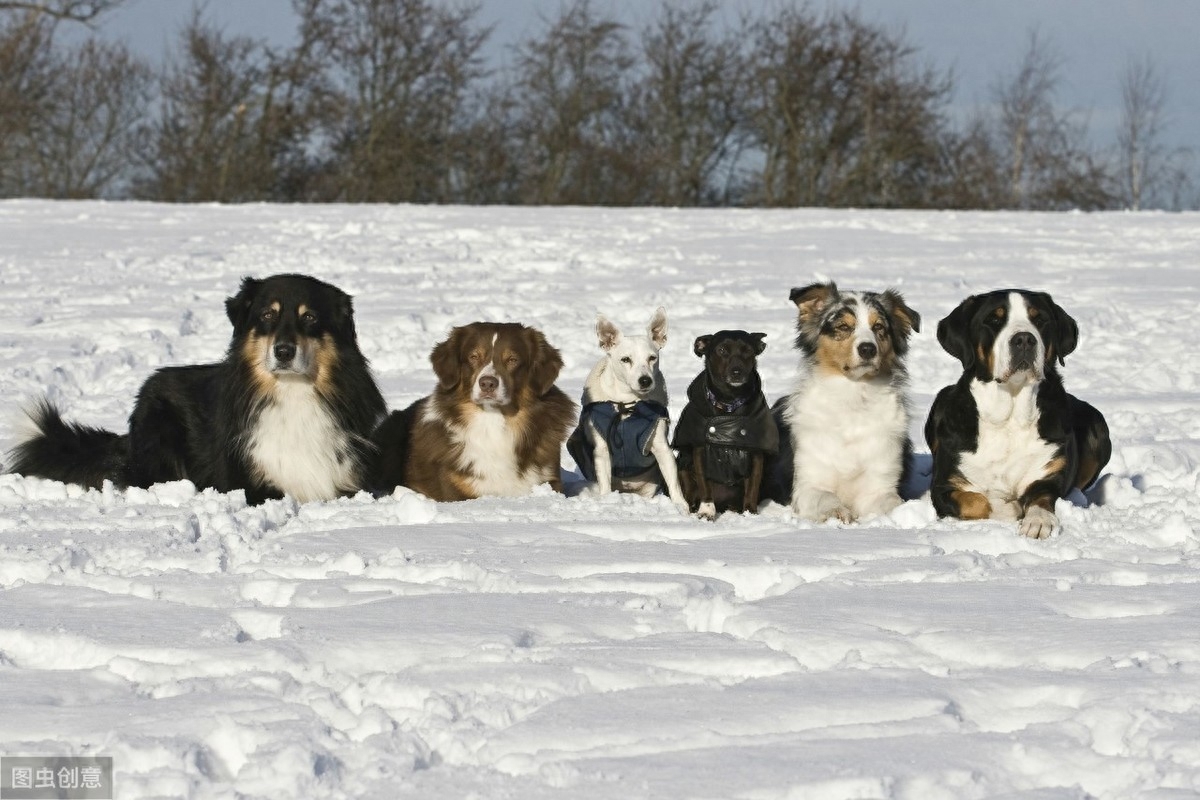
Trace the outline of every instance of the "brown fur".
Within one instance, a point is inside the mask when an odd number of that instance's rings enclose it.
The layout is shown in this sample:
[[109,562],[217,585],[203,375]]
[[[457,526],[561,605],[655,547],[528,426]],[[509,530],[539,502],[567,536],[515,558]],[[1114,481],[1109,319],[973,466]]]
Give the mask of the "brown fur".
[[465,433],[477,414],[490,413],[472,399],[472,391],[489,365],[509,396],[508,402],[496,407],[513,439],[515,463],[518,473],[541,476],[537,482],[549,482],[556,491],[562,491],[560,472],[561,449],[576,413],[576,405],[553,384],[562,366],[561,356],[539,331],[514,323],[477,323],[455,328],[448,339],[435,347],[430,358],[439,382],[433,394],[414,405],[410,446],[405,467],[405,485],[436,500],[464,500],[480,496],[475,481],[489,478],[486,465],[467,463]]
[[991,518],[991,508],[990,501],[983,495],[975,492],[955,491],[951,496],[958,505],[960,518],[966,520],[979,520]]

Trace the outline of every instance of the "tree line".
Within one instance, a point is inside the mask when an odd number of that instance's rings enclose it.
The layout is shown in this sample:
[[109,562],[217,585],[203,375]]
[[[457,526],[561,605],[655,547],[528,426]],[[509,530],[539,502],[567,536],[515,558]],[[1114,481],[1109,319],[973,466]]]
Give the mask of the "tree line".
[[197,11],[181,29],[167,64],[155,69],[118,42],[62,35],[63,27],[93,22],[123,0],[0,0],[0,196],[136,198],[172,202],[413,202],[417,203],[1014,209],[1184,208],[1196,205],[1187,152],[1164,147],[1166,84],[1149,59],[1131,63],[1119,77],[1124,109],[1114,148],[1093,148],[1084,116],[1056,104],[1062,65],[1047,40],[1031,32],[1023,59],[993,83],[989,104],[964,120],[952,117],[953,74],[926,63],[904,34],[868,21],[856,11],[820,13],[787,1],[730,21],[715,0],[661,1],[652,20],[637,29],[599,13],[588,0],[575,0],[510,51],[503,67],[490,66],[484,52],[492,31],[479,22],[479,7],[424,0],[292,0],[297,28],[291,44],[282,48],[222,30]]

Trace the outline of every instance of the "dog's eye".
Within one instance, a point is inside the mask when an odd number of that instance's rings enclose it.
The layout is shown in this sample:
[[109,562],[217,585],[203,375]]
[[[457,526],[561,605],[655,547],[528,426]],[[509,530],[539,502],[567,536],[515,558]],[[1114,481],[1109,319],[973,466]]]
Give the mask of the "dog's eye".
[[473,352],[469,354],[468,359],[469,363],[473,365],[477,365],[481,362],[482,358],[481,354],[478,352]]
[[310,326],[315,324],[317,320],[316,314],[310,311],[306,311],[301,317],[302,322],[306,325]]
[[886,330],[886,326],[882,322],[878,322],[873,325],[872,329],[874,333],[882,335]]
[[653,364],[657,362],[658,358],[657,356],[649,356],[648,358],[648,362],[649,364]]
[[519,363],[519,358],[515,355],[510,355],[505,358],[505,363],[508,367],[512,368],[516,367]]
[[273,308],[267,308],[261,312],[260,317],[261,320],[268,323],[273,322],[278,318],[278,312]]
[[728,348],[725,346],[720,346],[717,350],[717,354],[722,357],[728,356],[729,352]]
[[632,365],[632,358],[628,356],[624,357],[622,357],[621,362],[628,365]]

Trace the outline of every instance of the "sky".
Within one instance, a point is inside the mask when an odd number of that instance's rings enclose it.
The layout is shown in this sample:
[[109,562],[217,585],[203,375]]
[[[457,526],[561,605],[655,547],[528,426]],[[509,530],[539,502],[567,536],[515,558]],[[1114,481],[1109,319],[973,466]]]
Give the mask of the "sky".
[[[1095,142],[1104,145],[1112,141],[1120,112],[1120,75],[1130,59],[1151,58],[1167,86],[1168,128],[1164,135],[1171,145],[1200,149],[1200,89],[1194,77],[1200,74],[1200,2],[1194,0],[857,0],[811,0],[812,8],[856,9],[868,19],[905,32],[907,40],[918,48],[923,59],[936,67],[952,70],[955,80],[954,112],[963,114],[990,101],[990,88],[999,78],[1014,71],[1035,29],[1062,59],[1058,102],[1086,117]],[[108,35],[126,40],[138,51],[157,58],[171,48],[175,29],[190,15],[193,0],[132,0],[108,18],[102,29]],[[290,0],[207,0],[206,11],[229,31],[286,43],[292,29]],[[481,0],[480,22],[495,25],[491,56],[502,62],[510,45],[542,29],[542,18],[557,16],[562,0]],[[636,26],[656,5],[644,0],[595,0],[594,6]],[[732,12],[758,6],[750,0],[723,3]]]

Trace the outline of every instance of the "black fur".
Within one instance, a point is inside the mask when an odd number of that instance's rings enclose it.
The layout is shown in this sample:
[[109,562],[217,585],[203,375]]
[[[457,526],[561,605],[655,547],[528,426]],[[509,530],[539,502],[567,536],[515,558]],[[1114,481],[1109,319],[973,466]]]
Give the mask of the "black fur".
[[969,297],[938,324],[938,338],[944,349],[962,362],[964,372],[956,384],[943,388],[934,399],[924,431],[933,459],[931,498],[939,516],[961,517],[961,510],[954,498],[962,454],[976,452],[979,442],[979,410],[970,388],[973,381],[995,381],[987,361],[978,357],[978,352],[989,353],[1002,326],[993,321],[997,307],[1007,308],[1009,295],[1014,291],[1024,296],[1028,305],[1042,312],[1035,323],[1047,349],[1043,377],[1037,389],[1038,437],[1055,447],[1055,456],[1064,458],[1064,468],[1028,485],[1017,500],[1022,514],[1033,504],[1053,506],[1054,499],[1065,497],[1074,487],[1083,490],[1096,481],[1112,453],[1109,432],[1104,416],[1091,405],[1067,393],[1057,368],[1078,344],[1078,324],[1045,293],[1022,290],[1000,290]]
[[734,330],[723,330],[714,334],[698,337],[693,345],[695,354],[704,359],[705,368],[689,386],[688,399],[676,429],[673,445],[677,450],[681,487],[691,509],[695,511],[703,504],[713,504],[717,513],[727,510],[757,513],[762,487],[764,459],[777,453],[779,446],[778,430],[768,408],[757,368],[757,356],[765,350],[765,334]]
[[[245,278],[237,295],[226,300],[226,311],[234,330],[226,359],[214,364],[169,367],[156,371],[140,388],[125,436],[62,421],[58,411],[44,401],[30,414],[40,433],[15,448],[9,471],[96,487],[108,480],[119,486],[147,487],[158,482],[189,479],[198,487],[229,491],[243,489],[250,504],[283,496],[280,488],[256,477],[246,449],[254,422],[270,399],[262,390],[263,375],[243,350],[250,336],[268,337],[278,355],[305,339],[316,341],[328,334],[334,350],[328,375],[317,383],[319,399],[341,430],[347,433],[347,451],[339,455],[353,460],[364,483],[373,452],[368,438],[386,407],[356,340],[351,298],[334,286],[304,275],[280,275],[261,280]],[[278,303],[279,312],[270,314],[271,303]],[[304,305],[311,315],[296,313]]]

